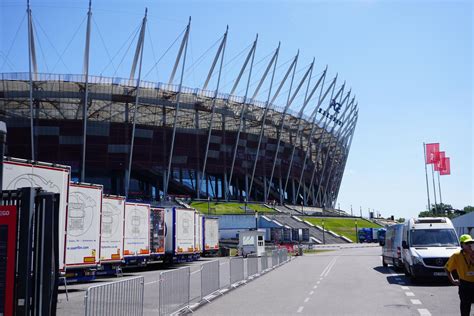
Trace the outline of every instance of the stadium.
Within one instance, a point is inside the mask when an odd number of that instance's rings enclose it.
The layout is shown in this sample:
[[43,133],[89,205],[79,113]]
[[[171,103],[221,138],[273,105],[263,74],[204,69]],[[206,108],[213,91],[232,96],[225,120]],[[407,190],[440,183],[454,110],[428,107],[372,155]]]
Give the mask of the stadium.
[[[293,80],[298,58],[298,53],[285,70],[285,76],[280,82],[272,82],[280,48],[276,49],[253,91],[248,88],[256,52],[257,38],[249,49],[233,88],[228,91],[218,90],[227,39],[227,31],[223,36],[202,87],[187,87],[182,84],[182,75],[185,65],[190,23],[186,27],[169,81],[165,83],[144,81],[140,78],[146,22],[145,14],[137,42],[129,79],[89,74],[89,59],[88,42],[84,51],[84,70],[83,74],[39,73],[37,67],[33,26],[29,27],[29,54],[30,72],[20,73],[4,72],[0,74],[0,119],[6,122],[8,130],[7,149],[8,156],[71,166],[73,180],[104,185],[104,193],[122,195],[135,199],[157,201],[176,196],[203,199],[286,203],[331,209],[335,206],[358,117],[358,105],[346,84],[327,76],[327,67],[310,83],[315,61],[305,70],[301,80]],[[264,82],[271,82],[267,100],[255,100]],[[283,85],[290,85],[286,104],[274,104],[277,95],[283,94]],[[247,87],[244,95],[237,95],[235,88],[239,82]],[[210,77],[217,78],[217,87],[211,90],[208,85]],[[297,95],[304,96],[299,105],[293,102]],[[86,39],[90,38],[88,27]]]

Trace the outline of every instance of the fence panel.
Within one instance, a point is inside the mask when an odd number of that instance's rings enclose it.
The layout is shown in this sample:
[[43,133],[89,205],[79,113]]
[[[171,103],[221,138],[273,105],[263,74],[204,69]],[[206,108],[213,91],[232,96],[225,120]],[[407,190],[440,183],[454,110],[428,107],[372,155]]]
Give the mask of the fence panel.
[[190,268],[188,267],[178,269],[169,271],[161,272],[160,277],[159,309],[160,315],[168,315],[186,307],[189,303],[190,285]]
[[244,261],[242,257],[238,257],[234,258],[230,258],[230,284],[234,284],[235,283],[243,280],[244,278]]
[[278,259],[279,261],[278,254],[278,250],[272,250],[272,267],[274,267],[278,265]]
[[219,259],[214,261],[208,262],[202,264],[201,275],[201,296],[204,297],[218,290],[220,286],[220,268]]
[[130,279],[118,281],[101,285],[90,287],[87,289],[85,297],[85,316],[100,315],[143,315],[144,281],[144,277],[136,277]]
[[198,303],[202,298],[201,288],[202,280],[202,264],[198,269],[191,272],[190,271],[189,290],[189,305],[191,305],[194,303]]
[[230,259],[226,259],[224,260],[220,260],[219,264],[220,268],[219,269],[220,289],[223,289],[229,287],[231,283],[230,282]]
[[261,271],[264,271],[268,269],[268,260],[266,252],[261,258]]
[[248,257],[247,260],[247,265],[248,277],[256,275],[258,272],[258,257]]

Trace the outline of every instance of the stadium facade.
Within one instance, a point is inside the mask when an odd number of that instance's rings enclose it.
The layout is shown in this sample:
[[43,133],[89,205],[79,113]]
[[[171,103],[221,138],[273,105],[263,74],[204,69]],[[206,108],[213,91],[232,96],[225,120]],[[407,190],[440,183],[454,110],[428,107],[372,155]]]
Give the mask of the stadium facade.
[[[314,65],[314,60],[299,82],[293,82],[298,56],[296,55],[281,82],[273,83],[273,75],[277,64],[279,47],[275,51],[255,91],[249,91],[248,84],[251,76],[257,38],[253,44],[230,93],[223,93],[218,90],[227,37],[226,31],[210,68],[206,83],[201,89],[182,86],[182,73],[179,85],[174,83],[174,78],[179,77],[180,65],[184,69],[190,24],[186,28],[169,83],[144,82],[140,77],[146,22],[146,13],[136,47],[130,78],[126,79],[90,75],[88,71],[90,25],[88,21],[83,75],[37,73],[31,13],[28,9],[30,73],[0,73],[0,120],[6,121],[8,130],[7,156],[71,165],[73,179],[91,183],[103,184],[105,193],[123,195],[136,199],[155,200],[175,195],[226,200],[273,201],[333,208],[337,198],[358,117],[358,106],[350,92],[345,91],[345,83],[337,87],[337,77],[327,81],[325,69],[315,82],[310,82]],[[265,80],[272,79],[273,95],[263,102],[253,99]],[[284,107],[272,104],[284,84],[291,81],[293,88]],[[245,96],[235,96],[235,86],[249,72]],[[217,90],[208,90],[209,77],[218,75]],[[298,92],[305,95],[301,104],[292,104]],[[311,114],[306,110],[312,104]]]

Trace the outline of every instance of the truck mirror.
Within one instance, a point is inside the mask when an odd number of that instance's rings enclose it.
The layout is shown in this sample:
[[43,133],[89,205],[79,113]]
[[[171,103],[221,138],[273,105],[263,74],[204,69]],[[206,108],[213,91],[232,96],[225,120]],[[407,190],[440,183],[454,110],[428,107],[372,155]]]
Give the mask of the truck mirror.
[[409,249],[408,243],[406,241],[402,241],[402,248],[405,249]]

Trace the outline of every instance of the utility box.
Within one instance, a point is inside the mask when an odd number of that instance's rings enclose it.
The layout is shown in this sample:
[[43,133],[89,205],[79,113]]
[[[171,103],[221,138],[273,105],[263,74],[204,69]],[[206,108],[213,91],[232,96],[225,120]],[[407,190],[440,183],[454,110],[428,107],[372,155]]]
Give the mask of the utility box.
[[241,231],[239,234],[239,250],[242,256],[246,256],[250,254],[255,254],[258,256],[262,256],[265,252],[265,237],[264,239],[265,232],[252,230],[253,231]]

